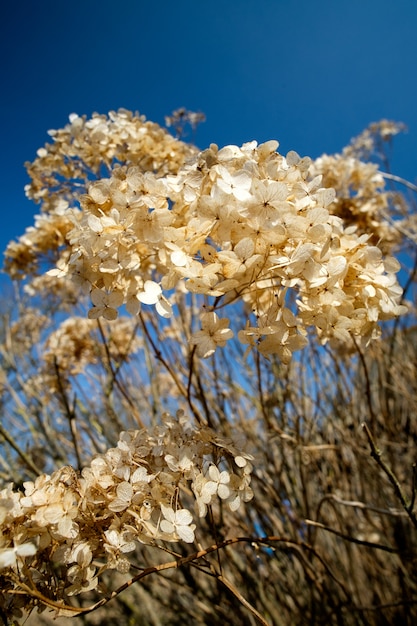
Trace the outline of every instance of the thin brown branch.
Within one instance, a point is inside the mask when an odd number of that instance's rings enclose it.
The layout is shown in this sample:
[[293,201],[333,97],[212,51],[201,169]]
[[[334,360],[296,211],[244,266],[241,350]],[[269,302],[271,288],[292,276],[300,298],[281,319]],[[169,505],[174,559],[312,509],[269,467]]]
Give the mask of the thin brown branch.
[[265,626],[269,626],[268,622],[264,618],[242,595],[235,586],[222,575],[219,574],[215,577],[233,594],[242,605],[252,613],[259,623]]
[[368,368],[365,357],[354,337],[352,334],[352,338],[358,353],[361,362],[363,367],[365,378],[366,399],[368,404],[369,414],[371,418],[371,422],[373,426],[376,424],[376,416],[373,407],[370,379]]
[[414,492],[411,501],[406,497],[398,480],[391,469],[382,459],[382,453],[377,447],[367,424],[363,422],[362,427],[366,435],[371,448],[371,457],[375,459],[377,463],[381,468],[388,478],[405,511],[406,511],[415,528],[417,528],[417,517],[413,511],[414,499]]
[[150,333],[143,316],[140,312],[139,317],[141,321],[143,330],[146,337],[154,352],[155,358],[162,363],[172,378],[182,397],[186,399],[189,406],[194,416],[199,424],[203,424],[204,422],[192,402],[188,391],[180,381],[175,371],[168,361],[166,360],[157,346]]
[[379,544],[358,539],[350,535],[345,534],[338,531],[321,523],[311,520],[306,519],[305,522],[307,525],[316,527],[336,535],[349,542],[375,549],[377,549],[392,553],[398,553],[398,549],[393,548],[389,546],[383,544]]
[[[89,607],[76,607],[52,600],[41,593],[34,584],[30,586],[20,580],[18,576],[12,573],[10,577],[18,588],[9,592],[12,594],[32,596],[49,608],[55,610],[57,616],[72,616],[88,614],[107,604],[124,591],[140,580],[152,574],[171,569],[178,569],[186,565],[191,564],[213,552],[238,543],[246,543],[264,545],[274,548],[276,543],[280,543],[286,546],[292,546],[298,549],[303,548],[313,553],[325,567],[331,577],[344,589],[343,585],[331,572],[318,553],[308,544],[277,536],[269,536],[265,537],[234,537],[200,550],[184,557],[177,558],[176,560],[149,567],[143,570],[110,594]],[[261,619],[261,623],[268,626],[267,622],[257,612],[252,606],[250,610],[246,600],[243,605]],[[216,574],[216,578],[231,590],[230,583],[224,579],[221,574]],[[233,594],[240,599],[241,594],[234,589]]]
[[0,434],[11,447],[18,455],[30,472],[37,476],[41,476],[42,472],[36,465],[32,460],[29,455],[24,452],[17,444],[15,441],[3,427],[0,422]]
[[134,414],[136,420],[140,428],[145,428],[145,426],[139,415],[136,407],[129,395],[123,387],[120,382],[118,378],[118,372],[120,368],[115,369],[112,362],[112,359],[107,342],[102,326],[99,319],[97,319],[97,323],[98,327],[103,343],[106,354],[108,364],[112,378],[112,383],[116,385],[117,388],[127,402],[129,406],[132,410]]
[[59,390],[63,405],[64,405],[65,413],[68,419],[71,435],[74,451],[76,457],[78,470],[82,470],[82,463],[78,445],[75,409],[75,404],[71,407],[64,387],[57,357],[54,355],[54,367]]

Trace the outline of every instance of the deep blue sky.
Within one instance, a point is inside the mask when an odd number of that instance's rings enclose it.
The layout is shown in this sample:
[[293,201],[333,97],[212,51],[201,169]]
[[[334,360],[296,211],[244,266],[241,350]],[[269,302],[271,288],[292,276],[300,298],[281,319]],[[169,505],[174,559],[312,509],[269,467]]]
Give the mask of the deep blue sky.
[[207,0],[148,1],[138,0],[23,0],[3,3],[0,43],[2,64],[1,107],[2,142],[1,163],[3,218],[0,233],[0,249],[30,226],[37,208],[24,198],[23,186],[27,181],[22,162],[34,159],[36,150],[48,140],[46,130],[63,126],[72,111],[79,114],[104,113],[120,107],[138,110],[152,120],[162,123],[165,115],[181,106],[205,112],[208,121],[199,129],[196,140],[202,148],[211,142],[222,144],[277,138],[284,153],[290,149],[312,156],[338,151],[370,122],[385,118],[406,122],[410,132],[396,141],[394,171],[414,181],[417,175],[417,0]]

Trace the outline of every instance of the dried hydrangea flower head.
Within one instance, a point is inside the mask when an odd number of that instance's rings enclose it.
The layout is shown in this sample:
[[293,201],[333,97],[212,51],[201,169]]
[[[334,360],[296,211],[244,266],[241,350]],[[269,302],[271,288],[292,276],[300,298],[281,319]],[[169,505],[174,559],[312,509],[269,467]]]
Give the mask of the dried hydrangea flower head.
[[336,189],[336,196],[330,208],[332,213],[342,218],[346,226],[355,226],[359,234],[366,234],[370,236],[370,242],[378,246],[387,254],[391,254],[401,241],[401,229],[403,216],[399,214],[393,224],[392,217],[403,204],[401,196],[392,190],[387,188],[385,175],[381,169],[387,168],[387,147],[394,136],[406,130],[405,125],[387,120],[382,120],[377,123],[372,123],[339,154],[322,156],[313,163],[313,171],[323,176],[323,185]]
[[194,543],[196,529],[195,516],[204,517],[209,507],[219,499],[233,512],[253,497],[250,482],[252,457],[237,447],[232,440],[221,437],[207,427],[192,427],[181,411],[176,417],[166,414],[162,418],[162,425],[148,430],[122,432],[117,446],[98,456],[79,474],[70,467],[64,467],[49,475],[41,475],[33,482],[24,482],[23,491],[16,491],[11,484],[0,492],[0,519],[2,531],[0,538],[0,578],[6,585],[13,580],[13,573],[19,568],[21,579],[25,583],[25,565],[30,568],[32,578],[46,579],[50,567],[58,568],[66,595],[75,595],[96,588],[99,576],[107,569],[130,570],[129,554],[137,548],[137,542],[153,545],[161,541]]
[[[168,318],[174,314],[175,290],[185,291],[205,297],[206,307],[201,313],[201,329],[191,337],[191,345],[198,345],[198,354],[206,357],[233,336],[225,318],[219,318],[216,310],[243,299],[248,314],[238,333],[238,339],[266,355],[276,353],[287,363],[293,352],[305,346],[308,326],[314,327],[322,341],[349,340],[350,334],[364,344],[379,333],[378,321],[398,315],[404,309],[397,304],[401,293],[394,275],[400,266],[391,260],[384,261],[377,248],[370,245],[369,236],[350,226],[332,212],[337,202],[334,190],[322,186],[322,175],[315,172],[318,166],[292,152],[284,157],[276,151],[277,141],[260,145],[253,143],[219,149],[213,145],[179,170],[177,174],[161,179],[150,173],[143,174],[136,168],[118,168],[110,178],[91,184],[88,194],[81,199],[81,211],[68,237],[71,253],[68,263],[59,271],[65,275],[81,277],[91,295],[92,305],[88,316],[114,319],[123,304],[133,314],[137,314],[143,304],[154,306],[158,314]],[[298,312],[286,304],[288,290],[296,292]],[[328,321],[338,315],[343,321],[343,327]]]
[[48,259],[57,262],[60,258],[59,249],[64,245],[68,231],[72,228],[71,213],[77,213],[76,204],[91,182],[111,172],[117,164],[136,165],[141,172],[149,171],[160,177],[176,172],[181,165],[197,151],[193,146],[175,139],[164,129],[154,122],[147,121],[145,117],[123,109],[105,115],[93,114],[92,118],[70,114],[69,123],[62,129],[48,131],[53,141],[39,149],[35,160],[25,164],[31,181],[25,188],[27,197],[40,205],[41,215],[36,217],[35,226],[28,228],[18,242],[11,242],[6,251],[5,269],[15,278],[25,277],[39,271],[39,259]]
[[[322,342],[355,340],[365,344],[379,333],[379,321],[401,314],[405,309],[399,305],[400,291],[394,275],[400,266],[391,259],[385,261],[372,244],[377,240],[391,250],[399,235],[382,217],[389,199],[376,166],[359,161],[348,153],[319,159],[314,163],[291,152],[285,157],[278,153],[278,141],[220,148],[213,144],[201,153],[172,137],[159,126],[123,110],[106,116],[94,115],[90,120],[72,115],[66,128],[51,132],[54,142],[41,149],[35,162],[28,167],[32,182],[27,189],[28,196],[42,204],[43,213],[18,243],[11,243],[6,253],[6,267],[13,277],[35,272],[39,259],[52,253],[56,267],[48,276],[70,279],[91,296],[90,318],[115,320],[122,305],[134,316],[145,306],[154,306],[158,315],[169,319],[174,313],[175,293],[187,291],[200,297],[205,306],[201,311],[201,328],[189,340],[199,356],[207,357],[234,335],[226,317],[219,317],[220,309],[239,300],[245,303],[247,313],[235,335],[250,349],[256,346],[264,355],[275,354],[288,363],[293,352],[306,345],[308,327],[314,328]],[[387,124],[368,132],[369,147],[377,134],[391,137],[399,128]],[[105,169],[110,175],[90,183],[91,177],[100,177]],[[77,199],[81,208],[73,208]]]

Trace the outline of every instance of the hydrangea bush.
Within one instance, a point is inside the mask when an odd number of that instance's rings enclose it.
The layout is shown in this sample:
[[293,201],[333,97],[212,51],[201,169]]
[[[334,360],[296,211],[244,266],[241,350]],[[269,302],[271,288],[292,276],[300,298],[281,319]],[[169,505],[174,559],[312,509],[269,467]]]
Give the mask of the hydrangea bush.
[[[307,347],[311,334],[320,345],[362,351],[381,335],[381,322],[393,320],[407,311],[396,275],[401,266],[394,256],[405,231],[413,236],[415,226],[398,194],[386,189],[386,182],[377,165],[357,158],[375,136],[390,138],[403,128],[385,121],[338,155],[322,157],[314,161],[295,152],[280,155],[277,141],[220,147],[213,144],[201,152],[139,115],[122,110],[89,118],[72,115],[66,128],[50,132],[52,139],[27,167],[31,181],[25,189],[29,198],[40,204],[40,214],[17,242],[9,243],[4,267],[13,279],[23,279],[28,296],[46,295],[67,315],[78,305],[85,316],[68,315],[47,337],[36,375],[30,381],[32,397],[41,389],[44,399],[62,394],[75,448],[74,467],[66,464],[45,474],[32,461],[26,465],[39,476],[16,487],[10,482],[0,491],[0,605],[4,615],[47,605],[59,614],[77,614],[67,603],[70,597],[100,588],[101,575],[112,569],[127,575],[132,565],[130,557],[139,544],[160,548],[172,542],[201,546],[204,540],[196,521],[212,515],[213,507],[226,508],[231,517],[254,496],[251,486],[252,470],[263,480],[265,469],[236,437],[231,410],[224,413],[230,434],[216,432],[216,422],[204,401],[203,384],[194,364],[218,354],[236,340],[241,361],[290,364],[295,352]],[[75,378],[106,358],[112,383],[129,404],[139,428],[120,429],[117,445],[95,455],[89,464],[82,464],[82,448],[87,439],[75,431],[75,403],[69,401]],[[118,368],[146,344],[164,366],[170,382],[158,380],[170,398],[180,397],[188,410],[160,411],[152,423],[118,382]],[[47,321],[28,309],[14,332],[24,337],[27,327],[41,335]],[[263,617],[252,607],[252,612],[262,624]],[[102,343],[91,332],[98,327]],[[219,385],[216,374],[210,384]]]

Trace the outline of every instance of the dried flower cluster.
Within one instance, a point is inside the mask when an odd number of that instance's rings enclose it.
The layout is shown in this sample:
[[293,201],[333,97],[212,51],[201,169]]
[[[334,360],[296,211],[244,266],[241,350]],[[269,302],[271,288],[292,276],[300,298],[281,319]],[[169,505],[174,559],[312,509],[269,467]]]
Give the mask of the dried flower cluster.
[[[382,238],[387,246],[397,240],[397,233],[380,216],[387,203],[383,179],[374,165],[362,163],[350,156],[323,157],[313,163],[291,151],[285,158],[277,152],[278,143],[274,140],[259,146],[254,142],[220,149],[215,145],[196,155],[157,126],[123,111],[87,120],[73,115],[64,130],[51,132],[55,143],[42,149],[29,169],[32,181],[26,193],[42,203],[47,215],[40,215],[34,229],[7,249],[7,268],[12,275],[33,270],[31,258],[52,247],[58,255],[56,266],[48,275],[70,278],[91,295],[90,318],[115,319],[122,305],[135,316],[143,304],[154,305],[160,316],[172,317],[176,291],[202,295],[201,328],[190,339],[199,356],[206,357],[233,336],[226,317],[219,319],[218,310],[243,298],[248,314],[237,335],[240,341],[265,355],[276,354],[287,363],[293,352],[306,345],[307,328],[314,327],[322,343],[333,340],[351,343],[352,336],[364,345],[379,333],[378,322],[402,313],[405,307],[397,306],[401,293],[395,277],[400,265],[390,258],[384,260],[374,241]],[[89,171],[99,175],[104,165],[112,174],[89,185],[88,194],[80,197],[81,210],[70,207],[77,196],[72,185],[80,178],[87,187]],[[58,175],[71,182],[70,189],[58,181]]]
[[[250,487],[251,456],[243,452],[229,439],[223,438],[207,427],[194,428],[181,413],[174,417],[163,415],[163,424],[151,431],[123,431],[116,447],[97,457],[79,475],[70,467],[64,467],[50,475],[41,475],[33,482],[24,482],[23,491],[15,491],[11,484],[0,492],[0,549],[1,585],[3,592],[14,587],[13,573],[19,572],[21,583],[30,585],[32,581],[38,581],[38,590],[47,591],[51,567],[60,568],[60,581],[56,589],[50,586],[46,594],[50,598],[74,595],[96,588],[100,575],[107,569],[129,570],[130,564],[127,555],[135,550],[137,542],[154,545],[156,541],[193,543],[195,538],[193,516],[205,517],[208,509],[218,498],[233,512],[254,496]],[[26,609],[30,608],[31,599],[26,597]]]
[[19,241],[10,243],[6,255],[6,268],[13,277],[24,277],[37,272],[40,259],[50,256],[56,260],[58,249],[65,244],[66,236],[72,225],[68,211],[85,191],[90,181],[109,173],[116,164],[136,164],[144,171],[150,171],[160,176],[175,172],[197,150],[190,145],[177,140],[157,124],[149,121],[144,117],[121,108],[106,115],[95,114],[89,119],[85,116],[71,115],[69,123],[62,129],[48,131],[53,141],[38,150],[37,157],[32,163],[25,163],[31,182],[25,188],[27,197],[41,206],[41,215],[37,216],[33,227],[29,227]]
[[[331,213],[342,218],[346,226],[354,225],[359,234],[369,234],[371,243],[379,246],[386,253],[391,253],[401,240],[401,232],[392,225],[393,206],[401,201],[397,193],[387,190],[384,175],[380,170],[380,164],[385,165],[385,156],[384,143],[388,142],[397,134],[405,131],[405,125],[383,119],[381,122],[372,124],[357,137],[353,139],[350,145],[344,148],[341,154],[324,155],[314,161],[312,171],[323,176],[322,186],[334,188],[337,195],[329,208]],[[381,163],[369,161],[372,156]]]
[[344,148],[342,154],[347,157],[354,157],[363,161],[367,161],[373,157],[385,164],[387,160],[386,148],[397,134],[407,132],[407,127],[402,123],[391,120],[383,119],[372,123],[357,136],[352,139],[349,145]]
[[[42,358],[39,363],[38,380],[50,394],[55,392],[58,380],[64,387],[69,378],[85,372],[87,367],[100,361],[104,361],[105,356],[103,343],[99,341],[96,333],[97,325],[93,320],[73,316],[66,319],[54,330],[49,334],[43,346]],[[136,335],[134,320],[125,316],[120,316],[116,323],[107,322],[104,326],[109,356],[118,361],[127,359],[141,347],[141,339]],[[52,374],[58,373],[58,378]]]
[[205,121],[205,115],[200,112],[195,112],[189,111],[183,107],[176,110],[169,116],[165,116],[165,123],[168,128],[170,127],[174,128],[177,137],[182,137],[185,133],[185,127],[189,125],[194,132],[199,124]]
[[[335,190],[322,187],[322,175],[311,176],[311,161],[292,152],[285,157],[276,152],[277,143],[273,141],[258,147],[255,142],[240,147],[229,146],[220,150],[213,145],[175,175],[157,179],[151,172],[142,173],[137,167],[115,169],[110,178],[93,183],[81,201],[82,212],[74,218],[74,227],[67,236],[70,245],[67,260],[62,259],[53,275],[70,276],[90,292],[93,305],[88,316],[115,319],[119,308],[124,305],[133,314],[138,314],[142,304],[154,305],[161,316],[170,317],[173,313],[170,295],[174,290],[186,291],[206,297],[206,307],[201,310],[201,329],[190,338],[199,355],[205,358],[232,336],[227,318],[218,319],[218,310],[242,298],[249,314],[238,335],[240,342],[258,347],[262,354],[277,354],[287,363],[293,352],[306,344],[307,327],[314,326],[323,342],[333,339],[348,341],[352,335],[365,343],[379,333],[378,321],[393,317],[404,310],[397,305],[401,291],[394,276],[400,265],[392,259],[383,259],[379,248],[369,244],[369,235],[359,233],[330,211],[335,199]],[[287,297],[288,289],[297,293],[297,310],[291,309]]]
[[377,164],[360,160],[354,157],[342,155],[323,155],[314,162],[315,173],[323,175],[323,185],[336,189],[336,196],[330,208],[332,214],[342,218],[347,226],[352,225],[356,227],[358,233],[369,235],[370,242],[383,248],[384,252],[391,252],[394,246],[400,242],[401,236],[398,230],[395,230],[386,218],[388,206],[395,196],[385,189],[385,181]]

